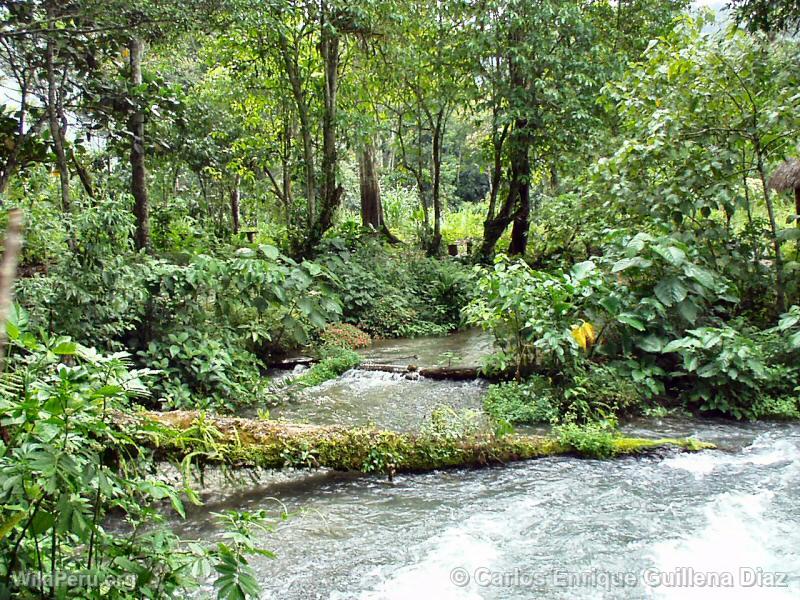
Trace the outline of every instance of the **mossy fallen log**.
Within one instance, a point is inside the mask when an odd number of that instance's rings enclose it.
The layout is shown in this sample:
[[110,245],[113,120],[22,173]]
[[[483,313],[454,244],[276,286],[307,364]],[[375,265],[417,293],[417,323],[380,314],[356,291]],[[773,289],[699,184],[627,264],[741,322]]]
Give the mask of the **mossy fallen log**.
[[431,379],[456,380],[470,380],[478,378],[480,375],[478,367],[420,367],[413,365],[406,366],[376,363],[363,363],[357,367],[357,370],[383,372],[404,374],[410,377],[420,376]]
[[[547,436],[513,434],[500,436],[489,433],[457,438],[386,431],[365,427],[351,428],[297,424],[277,421],[211,416],[193,411],[177,411],[163,413],[151,412],[119,417],[116,424],[131,431],[137,441],[155,448],[162,457],[176,459],[195,457],[204,463],[222,463],[234,466],[253,466],[269,468],[327,468],[343,471],[381,472],[391,475],[396,472],[418,472],[457,467],[476,467],[565,454],[580,454],[574,447]],[[635,455],[666,448],[694,451],[715,447],[694,439],[647,439],[620,437],[614,439],[612,455]]]

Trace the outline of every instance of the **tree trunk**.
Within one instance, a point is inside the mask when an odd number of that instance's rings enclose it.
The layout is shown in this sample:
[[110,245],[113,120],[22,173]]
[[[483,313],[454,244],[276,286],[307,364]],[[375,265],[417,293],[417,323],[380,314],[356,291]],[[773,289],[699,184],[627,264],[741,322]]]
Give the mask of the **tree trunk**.
[[530,225],[530,189],[529,185],[524,185],[520,187],[518,208],[514,220],[509,248],[509,255],[513,256],[517,255],[524,256],[527,248],[528,237]]
[[323,151],[322,162],[321,204],[318,214],[304,244],[303,254],[307,255],[311,254],[325,232],[332,226],[334,215],[340,204],[344,189],[337,181],[338,156],[337,147],[337,100],[339,81],[338,76],[340,57],[340,43],[339,34],[328,21],[327,4],[323,4],[321,19],[321,30],[320,53],[323,59],[324,69]]
[[781,243],[778,237],[778,229],[772,199],[767,181],[766,171],[763,160],[763,153],[760,140],[756,139],[754,142],[754,146],[757,162],[757,167],[762,186],[763,194],[768,213],[770,226],[770,230],[775,256],[774,266],[775,268],[776,292],[776,304],[775,306],[776,314],[782,314],[785,310],[785,288],[784,279],[783,258],[781,248]]
[[[510,149],[511,175],[506,199],[497,214],[492,218],[487,218],[484,224],[484,236],[479,255],[482,261],[489,262],[494,255],[496,244],[506,229],[517,217],[520,211],[529,210],[529,189],[530,167],[529,151],[530,143],[527,120],[520,118],[515,121],[514,128],[509,138]],[[519,215],[525,221],[516,227],[517,235],[515,239],[512,235],[512,246],[514,250],[522,248],[524,252],[523,243],[527,244],[527,230],[525,224],[529,218],[525,215]]]
[[438,255],[440,251],[442,238],[441,230],[442,220],[441,193],[441,179],[442,147],[445,124],[444,121],[444,115],[445,109],[442,107],[436,116],[435,122],[433,123],[432,158],[433,175],[432,190],[432,201],[434,213],[434,222],[433,235],[428,250],[428,255],[433,256]]
[[281,160],[282,189],[286,223],[289,229],[292,225],[292,203],[291,170],[291,157],[295,126],[293,116],[284,119],[284,133],[283,148]]
[[320,237],[332,224],[333,215],[338,206],[343,190],[337,183],[338,154],[337,147],[337,118],[338,74],[340,55],[339,50],[340,42],[338,34],[332,30],[330,23],[322,22],[322,57],[325,64],[323,130],[322,184],[322,205],[319,220]]
[[[131,171],[131,192],[134,198],[134,214],[136,219],[135,246],[137,250],[150,250],[149,204],[146,178],[145,157],[145,119],[143,111],[138,106],[129,118],[129,130],[132,136],[130,157]],[[131,82],[134,87],[142,86],[142,61],[144,49],[144,43],[140,38],[132,37],[129,43]]]
[[375,164],[375,149],[372,142],[365,142],[359,156],[359,176],[362,225],[367,228],[371,228],[378,232],[382,230],[383,224],[383,215],[381,201],[380,185]]
[[[23,242],[23,216],[20,209],[10,209],[8,213],[8,220],[5,238],[3,242],[3,254],[0,260],[0,373],[2,373],[6,354],[7,334],[6,322],[13,303],[14,285],[18,264]],[[0,432],[4,431],[0,426]]]
[[79,161],[74,149],[71,149],[70,156],[71,160],[86,194],[91,198],[95,198],[95,192],[92,180],[91,175],[84,165]]
[[316,215],[316,181],[313,144],[313,140],[310,121],[310,112],[302,85],[303,81],[300,71],[298,52],[291,52],[286,37],[282,34],[278,37],[285,70],[289,80],[300,122],[300,133],[302,138],[307,210],[307,225],[309,230],[313,227]]
[[[484,225],[484,238],[478,255],[483,262],[489,262],[494,255],[497,242],[510,223],[514,221],[510,250],[512,254],[525,253],[529,223],[530,199],[529,185],[530,177],[530,164],[529,151],[531,143],[530,134],[530,124],[527,118],[520,116],[515,119],[512,131],[509,136],[509,157],[511,173],[506,200],[496,216],[487,215]],[[527,81],[524,66],[511,54],[508,59],[509,65],[509,83],[514,94],[531,94]],[[509,33],[510,46],[514,47],[521,42],[522,34],[517,27]]]
[[230,200],[231,218],[233,233],[235,235],[239,234],[240,224],[240,176],[236,175],[230,191]]
[[502,155],[503,147],[508,131],[508,124],[505,124],[499,133],[494,129],[492,135],[493,160],[490,183],[490,192],[489,205],[486,220],[490,220],[494,218],[498,196],[502,180]]
[[417,167],[415,171],[415,175],[419,197],[423,213],[423,224],[426,236],[430,229],[430,215],[426,184],[423,173],[422,156],[423,158],[422,145],[422,127],[421,120],[418,113],[417,120]]
[[[800,186],[794,188],[795,202],[795,211],[796,227],[800,230]],[[797,241],[797,246],[798,256],[800,256],[800,237]]]
[[70,191],[69,168],[64,143],[64,132],[58,118],[63,111],[59,111],[60,97],[57,86],[54,62],[55,44],[53,37],[56,19],[53,5],[48,3],[47,11],[48,19],[48,37],[46,48],[47,94],[48,104],[47,108],[50,132],[53,142],[53,146],[56,157],[56,162],[59,173],[62,209],[65,213],[70,211],[71,204],[70,197]]
[[[213,416],[195,411],[176,411],[164,413],[118,414],[115,418],[116,426],[130,431],[141,445],[157,448],[160,456],[179,460],[191,455],[199,462],[228,464],[239,467],[254,466],[265,468],[328,468],[340,471],[384,473],[390,476],[400,472],[420,472],[459,467],[478,467],[559,455],[581,455],[580,449],[563,443],[550,436],[513,434],[501,436],[490,433],[477,434],[460,439],[387,431],[366,427],[351,428],[300,424],[263,420]],[[644,454],[666,448],[691,451],[711,449],[716,446],[690,438],[670,438],[652,439],[617,437],[610,442],[609,455],[616,456]],[[209,437],[184,435],[186,431],[196,427],[200,422]]]

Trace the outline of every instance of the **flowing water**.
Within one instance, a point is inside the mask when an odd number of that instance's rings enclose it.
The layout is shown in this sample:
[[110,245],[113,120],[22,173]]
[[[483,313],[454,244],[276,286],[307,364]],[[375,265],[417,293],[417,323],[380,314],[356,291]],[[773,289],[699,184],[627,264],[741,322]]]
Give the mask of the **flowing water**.
[[[665,419],[628,424],[627,433],[648,436],[694,436],[719,444],[719,451],[602,461],[557,457],[480,470],[460,470],[397,476],[392,483],[381,477],[354,474],[285,472],[268,475],[260,484],[247,487],[217,487],[206,492],[206,504],[175,527],[181,535],[209,539],[217,534],[207,513],[227,509],[277,509],[276,497],[296,516],[260,541],[279,557],[252,559],[266,598],[287,599],[331,598],[398,599],[497,598],[594,599],[683,598],[800,598],[800,424],[741,424],[724,421]],[[374,373],[351,372],[343,379],[323,385],[279,412],[282,417],[325,423],[358,424],[373,422],[382,427],[414,428],[437,403],[445,402],[458,408],[479,406],[483,384],[417,381]]]
[[389,373],[352,370],[340,377],[299,393],[285,404],[271,411],[271,417],[294,422],[308,422],[316,424],[353,426],[373,424],[381,428],[402,431],[417,429],[435,406],[448,406],[458,411],[469,409],[479,409],[487,385],[481,381],[467,382],[453,382],[429,380],[424,378],[409,379],[406,375]]
[[483,358],[491,353],[493,344],[492,337],[478,329],[468,329],[443,337],[425,337],[410,339],[387,339],[374,342],[368,349],[360,351],[366,361],[383,364],[427,366],[476,367],[481,365]]

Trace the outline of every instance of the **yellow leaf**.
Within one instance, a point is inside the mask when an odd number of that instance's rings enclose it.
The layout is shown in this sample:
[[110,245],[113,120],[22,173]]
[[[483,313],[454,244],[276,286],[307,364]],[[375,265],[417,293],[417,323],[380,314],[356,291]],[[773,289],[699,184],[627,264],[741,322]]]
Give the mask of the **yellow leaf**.
[[580,348],[585,351],[596,341],[596,333],[592,323],[585,322],[579,325],[573,325],[571,329],[571,334]]
[[584,331],[582,326],[574,325],[571,331],[572,336],[580,348],[585,351],[587,346],[587,342]]
[[588,345],[594,344],[596,340],[596,333],[594,328],[592,324],[588,322],[585,322],[582,327]]

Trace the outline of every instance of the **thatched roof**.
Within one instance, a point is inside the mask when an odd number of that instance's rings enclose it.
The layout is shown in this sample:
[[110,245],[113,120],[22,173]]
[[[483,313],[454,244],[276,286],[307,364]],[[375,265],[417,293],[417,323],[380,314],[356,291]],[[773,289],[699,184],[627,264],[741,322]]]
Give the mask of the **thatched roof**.
[[769,181],[769,187],[780,192],[800,188],[800,159],[789,159],[779,166],[772,175]]

